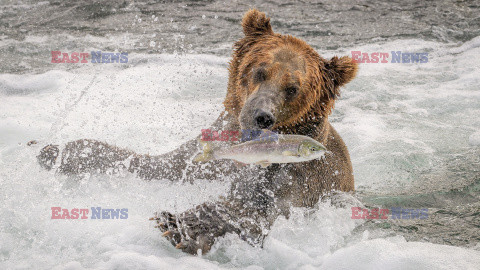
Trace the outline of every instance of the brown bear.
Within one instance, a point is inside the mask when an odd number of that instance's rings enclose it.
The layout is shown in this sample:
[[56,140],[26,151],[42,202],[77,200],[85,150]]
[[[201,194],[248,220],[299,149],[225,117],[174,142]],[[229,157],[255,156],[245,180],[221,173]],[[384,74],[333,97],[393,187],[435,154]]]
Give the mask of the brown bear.
[[273,33],[269,18],[257,10],[250,10],[245,15],[242,22],[244,37],[236,43],[229,71],[228,91],[224,102],[225,110],[212,126],[213,130],[267,129],[283,134],[297,134],[309,136],[322,143],[328,150],[324,158],[301,163],[273,164],[266,168],[254,165],[239,167],[229,160],[218,160],[200,164],[191,161],[199,151],[197,139],[193,139],[172,152],[157,156],[142,155],[97,141],[84,139],[68,143],[62,148],[52,144],[44,147],[38,157],[40,164],[47,169],[55,167],[59,172],[70,175],[91,172],[101,173],[110,170],[127,170],[145,179],[167,179],[173,181],[193,181],[197,179],[209,179],[213,181],[232,180],[230,195],[215,202],[208,202],[179,214],[163,212],[154,217],[158,227],[174,246],[194,255],[200,250],[204,253],[209,251],[216,238],[229,233],[235,233],[252,245],[261,246],[270,227],[280,214],[288,217],[290,207],[313,207],[319,200],[320,196],[333,190],[344,191],[354,191],[354,182],[351,161],[346,147],[340,136],[330,124],[328,118],[339,95],[339,88],[354,78],[357,71],[357,65],[348,57],[334,57],[329,60],[322,58],[305,42],[295,37]]

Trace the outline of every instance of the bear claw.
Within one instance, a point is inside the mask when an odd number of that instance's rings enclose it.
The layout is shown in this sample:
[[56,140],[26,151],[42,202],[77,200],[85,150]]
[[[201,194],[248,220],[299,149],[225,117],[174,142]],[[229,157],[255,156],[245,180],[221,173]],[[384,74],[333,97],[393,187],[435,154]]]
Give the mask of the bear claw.
[[164,237],[171,237],[173,234],[173,232],[171,231],[166,231],[161,235]]
[[181,242],[179,243],[174,247],[177,249],[183,249],[187,248],[187,245],[185,243]]

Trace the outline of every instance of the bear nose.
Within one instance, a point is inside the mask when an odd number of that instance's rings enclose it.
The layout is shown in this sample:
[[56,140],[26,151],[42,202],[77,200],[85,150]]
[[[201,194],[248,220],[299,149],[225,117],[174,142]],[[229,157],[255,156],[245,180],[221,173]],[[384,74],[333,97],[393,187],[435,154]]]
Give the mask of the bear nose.
[[275,120],[273,114],[263,111],[259,111],[261,112],[258,112],[255,118],[255,122],[258,128],[263,129],[267,129],[271,128],[274,124]]

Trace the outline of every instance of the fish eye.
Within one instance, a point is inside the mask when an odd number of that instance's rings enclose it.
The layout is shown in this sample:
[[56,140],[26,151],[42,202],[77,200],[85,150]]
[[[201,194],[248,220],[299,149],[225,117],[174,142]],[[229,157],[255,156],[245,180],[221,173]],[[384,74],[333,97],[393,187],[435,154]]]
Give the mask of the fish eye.
[[317,151],[317,148],[313,146],[309,149],[314,152]]

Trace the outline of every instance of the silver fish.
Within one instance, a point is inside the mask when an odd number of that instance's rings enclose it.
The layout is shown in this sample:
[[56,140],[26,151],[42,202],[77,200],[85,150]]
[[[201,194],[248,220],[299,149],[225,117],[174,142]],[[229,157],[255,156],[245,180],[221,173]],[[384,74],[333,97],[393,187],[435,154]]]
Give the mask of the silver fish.
[[200,141],[200,144],[203,145],[203,153],[197,155],[194,159],[195,162],[203,162],[212,160],[229,159],[248,164],[257,164],[266,167],[273,163],[291,163],[308,161],[321,158],[327,150],[321,143],[309,137],[300,135],[275,135],[275,140],[267,138],[262,138],[259,140],[254,140],[228,147],[213,147],[211,143],[207,141]]

